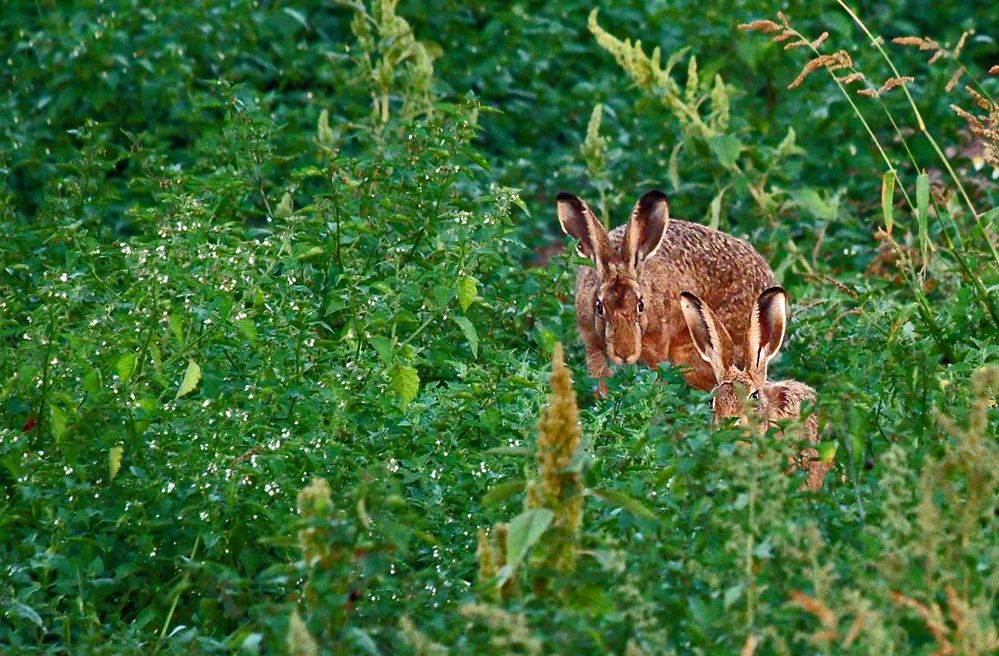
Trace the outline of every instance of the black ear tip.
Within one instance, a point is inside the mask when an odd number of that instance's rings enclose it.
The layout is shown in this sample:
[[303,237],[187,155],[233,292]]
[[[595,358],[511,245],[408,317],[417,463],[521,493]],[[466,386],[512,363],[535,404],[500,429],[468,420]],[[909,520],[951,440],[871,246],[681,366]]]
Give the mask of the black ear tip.
[[556,201],[559,202],[577,203],[580,202],[578,197],[568,192],[564,191],[560,191],[556,196]]
[[783,287],[779,286],[772,286],[763,291],[760,295],[761,299],[767,298],[771,298],[777,296],[782,296],[787,297],[787,292]]
[[641,197],[640,201],[643,205],[647,203],[665,203],[669,201],[665,193],[658,189],[654,189],[647,192]]
[[681,293],[681,299],[686,301],[692,304],[700,310],[701,302],[699,298],[695,295],[689,292],[685,291]]

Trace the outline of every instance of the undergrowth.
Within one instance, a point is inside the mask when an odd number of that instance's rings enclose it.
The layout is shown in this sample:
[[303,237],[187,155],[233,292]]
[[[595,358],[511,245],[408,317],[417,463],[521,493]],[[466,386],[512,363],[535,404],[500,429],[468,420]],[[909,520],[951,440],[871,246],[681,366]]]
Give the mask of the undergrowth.
[[[994,17],[950,3],[862,15],[846,2],[774,9],[761,3],[591,6],[368,2],[200,5],[119,1],[100,5],[26,4],[0,14],[4,58],[0,202],[0,651],[23,654],[287,653],[291,654],[802,653],[988,654],[999,649],[996,560],[999,276]],[[669,192],[672,214],[745,236],[769,259],[793,301],[780,372],[817,387],[822,448],[836,463],[821,492],[806,492],[782,464],[797,449],[776,431],[749,442],[737,426],[712,427],[708,397],[687,387],[674,367],[620,369],[605,400],[591,395],[571,304],[576,258],[565,253],[550,204],[561,187],[589,198],[608,225],[621,223],[633,199],[653,185]]]

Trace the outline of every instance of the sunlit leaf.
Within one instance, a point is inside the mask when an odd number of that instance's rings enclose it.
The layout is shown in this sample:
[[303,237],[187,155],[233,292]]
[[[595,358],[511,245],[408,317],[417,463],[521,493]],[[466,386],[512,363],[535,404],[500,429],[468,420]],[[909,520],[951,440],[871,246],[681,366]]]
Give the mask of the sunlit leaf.
[[193,359],[189,359],[188,365],[185,371],[184,377],[176,394],[175,400],[180,398],[192,392],[197,386],[201,378],[201,371],[200,367]]

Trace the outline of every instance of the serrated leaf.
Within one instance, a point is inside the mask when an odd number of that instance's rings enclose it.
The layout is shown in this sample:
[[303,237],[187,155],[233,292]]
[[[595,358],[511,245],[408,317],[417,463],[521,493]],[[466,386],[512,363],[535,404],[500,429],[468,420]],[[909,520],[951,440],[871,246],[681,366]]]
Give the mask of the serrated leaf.
[[109,471],[110,480],[114,480],[120,469],[123,457],[123,452],[124,450],[122,446],[115,446],[110,448],[108,453]]
[[368,340],[375,349],[381,362],[387,366],[392,362],[395,353],[393,343],[391,339],[382,335],[374,335]]
[[254,346],[257,342],[258,336],[254,321],[248,317],[244,317],[236,322],[236,325],[242,335],[243,334]]
[[924,172],[917,177],[916,194],[916,201],[918,233],[924,266],[925,266],[929,248],[928,221],[929,199],[929,176]]
[[818,191],[812,188],[805,188],[794,191],[792,195],[796,204],[818,218],[831,221],[836,218],[837,211],[835,207],[821,196]]
[[180,386],[176,394],[175,399],[176,400],[188,394],[196,388],[201,378],[201,370],[199,366],[193,359],[190,359]]
[[102,390],[101,379],[99,371],[96,369],[91,369],[86,375],[83,380],[83,387],[87,394],[92,397],[98,396]]
[[554,515],[552,511],[546,508],[533,508],[525,511],[509,522],[506,547],[506,565],[501,569],[497,585],[500,586],[512,577],[517,567],[531,546],[540,538],[550,525]]
[[481,503],[487,506],[495,504],[508,498],[524,490],[526,486],[526,481],[522,480],[507,481],[498,484],[492,487],[482,498]]
[[400,407],[405,409],[416,396],[419,390],[420,380],[416,369],[407,365],[397,364],[390,369],[390,378],[392,387],[400,399]]
[[479,341],[476,328],[468,318],[464,316],[454,316],[454,321],[458,324],[470,346],[472,352],[473,358],[477,358],[478,352]]
[[181,318],[175,314],[170,314],[168,317],[168,324],[172,333],[176,338],[179,344],[183,345],[184,339],[183,327]]
[[731,169],[735,166],[739,156],[744,147],[740,140],[731,135],[725,134],[712,137],[709,142],[710,147],[721,165],[727,169]]
[[136,355],[133,351],[125,354],[118,359],[115,366],[117,374],[122,382],[127,382],[131,377],[134,372],[136,364]]
[[294,214],[294,205],[291,193],[286,191],[274,211],[274,217],[281,219],[286,219]]
[[54,438],[57,443],[61,442],[67,431],[68,421],[65,411],[59,406],[51,403],[49,407],[51,430]]
[[882,183],[882,192],[881,196],[883,216],[887,234],[891,237],[893,225],[893,215],[894,191],[896,178],[894,169],[884,172]]
[[627,511],[634,515],[650,519],[657,519],[657,515],[640,501],[624,492],[615,489],[605,488],[598,488],[594,489],[590,489],[590,493],[603,499],[606,501]]
[[468,276],[463,276],[458,283],[458,298],[459,304],[463,312],[467,310],[470,305],[478,298],[477,289],[478,282],[475,278]]

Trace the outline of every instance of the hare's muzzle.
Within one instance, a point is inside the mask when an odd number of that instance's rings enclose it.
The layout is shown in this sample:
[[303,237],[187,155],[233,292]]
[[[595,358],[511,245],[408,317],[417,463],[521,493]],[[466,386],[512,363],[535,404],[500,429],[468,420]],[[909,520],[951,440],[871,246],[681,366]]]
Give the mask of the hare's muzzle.
[[641,357],[641,330],[636,324],[614,328],[608,323],[606,336],[607,354],[610,360],[618,365],[622,365],[635,363]]

